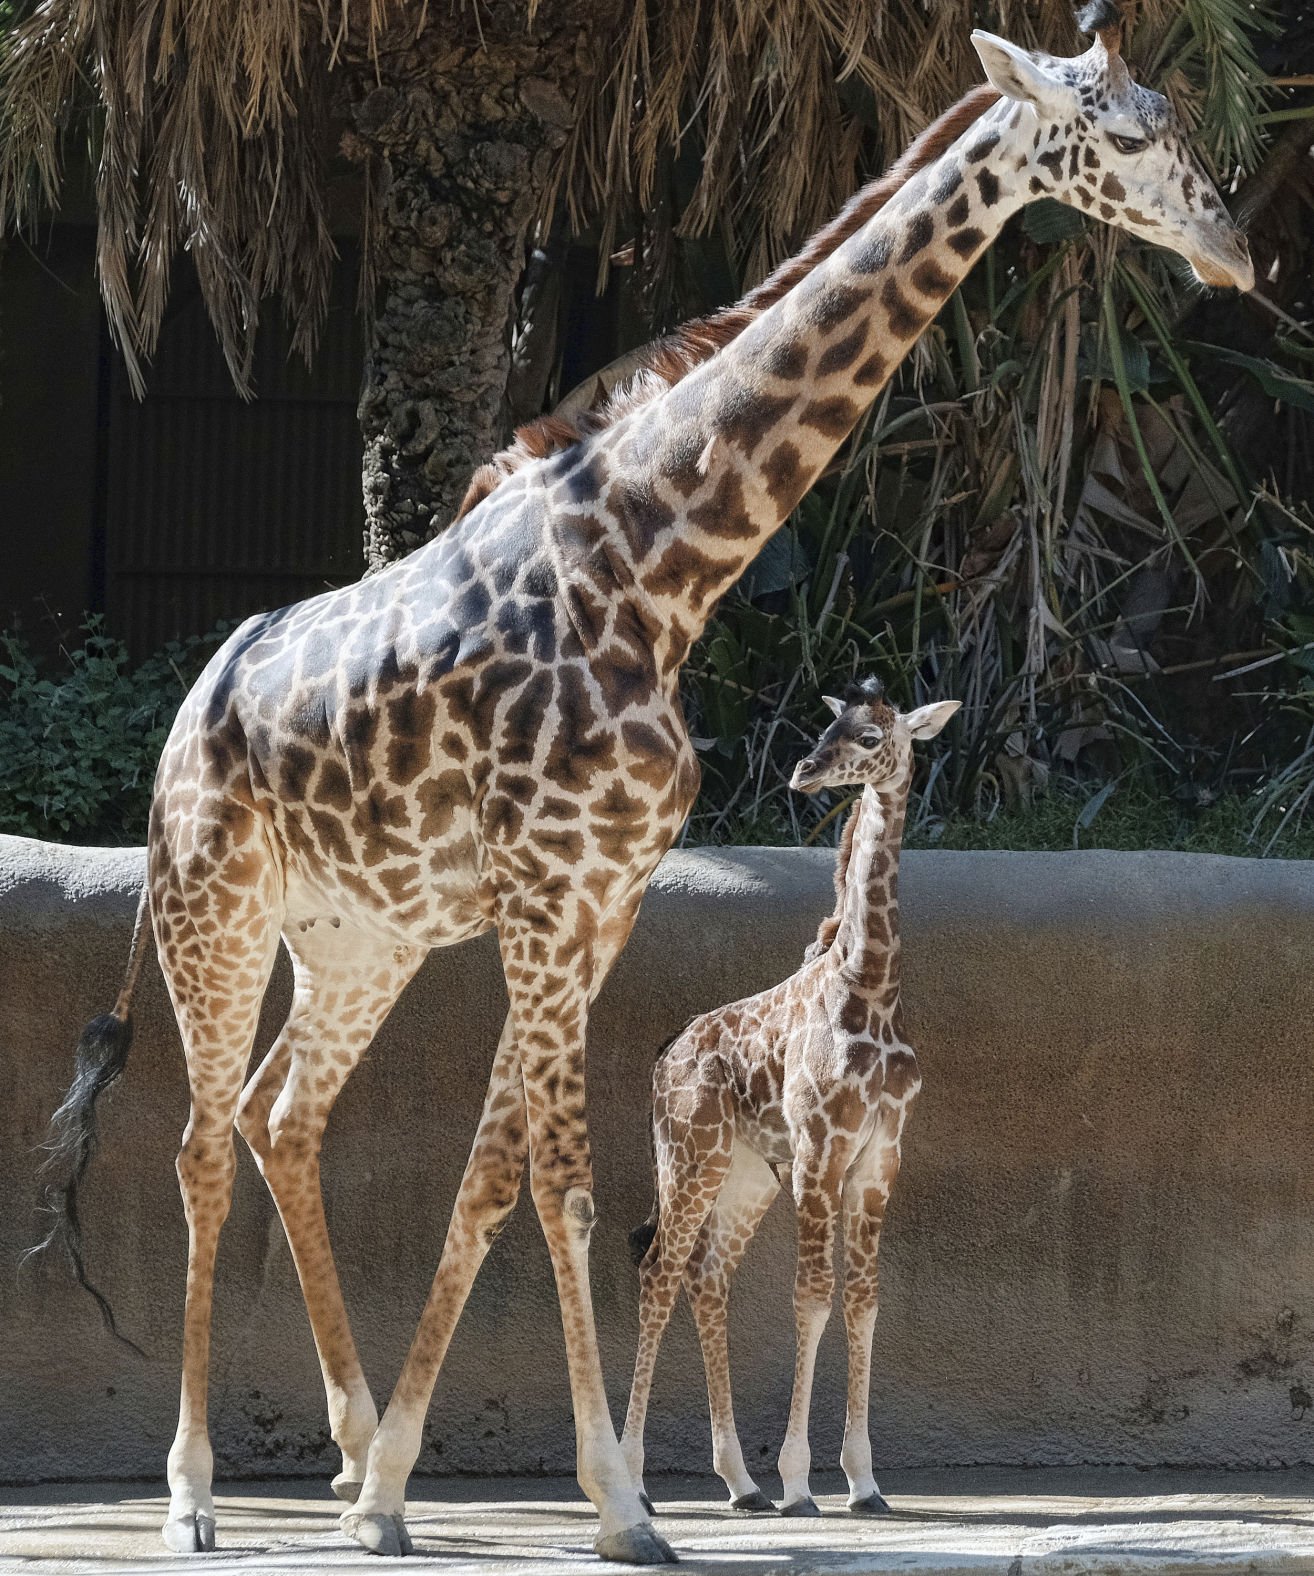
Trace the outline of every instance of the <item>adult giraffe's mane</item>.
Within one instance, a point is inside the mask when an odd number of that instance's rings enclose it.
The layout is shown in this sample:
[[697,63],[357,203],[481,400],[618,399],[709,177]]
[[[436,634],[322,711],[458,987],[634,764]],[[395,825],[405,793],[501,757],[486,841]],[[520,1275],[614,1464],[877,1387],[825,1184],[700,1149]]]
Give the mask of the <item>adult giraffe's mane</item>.
[[454,519],[467,514],[503,481],[525,465],[566,448],[583,437],[609,427],[633,409],[656,398],[735,339],[753,320],[783,297],[873,217],[916,173],[935,160],[1001,96],[993,86],[981,83],[921,132],[885,174],[862,188],[832,221],[815,233],[805,247],[734,304],[690,322],[648,347],[643,364],[595,407],[565,417],[550,413],[518,428],[511,443],[476,471]]

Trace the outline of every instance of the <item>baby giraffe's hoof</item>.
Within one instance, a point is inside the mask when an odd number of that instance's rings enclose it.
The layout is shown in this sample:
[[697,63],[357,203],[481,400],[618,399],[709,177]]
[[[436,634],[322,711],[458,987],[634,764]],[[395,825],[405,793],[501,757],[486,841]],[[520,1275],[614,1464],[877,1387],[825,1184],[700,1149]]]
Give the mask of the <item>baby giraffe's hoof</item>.
[[213,1552],[215,1547],[215,1522],[213,1516],[202,1512],[191,1512],[181,1516],[168,1518],[162,1529],[163,1539],[168,1548],[177,1554],[206,1553]]
[[640,1491],[638,1496],[641,1504],[646,1513],[650,1516],[655,1516],[656,1512],[654,1504],[646,1492]]
[[849,1514],[862,1518],[869,1518],[890,1515],[892,1509],[877,1491],[863,1498],[850,1501],[847,1507]]
[[782,1507],[779,1513],[785,1517],[804,1517],[813,1518],[818,1517],[822,1514],[814,1499],[809,1496]]
[[343,1530],[369,1552],[380,1555],[395,1557],[412,1554],[413,1546],[402,1515],[344,1513],[340,1520]]
[[731,1501],[731,1509],[737,1512],[747,1514],[775,1514],[778,1507],[759,1488],[739,1496]]
[[666,1540],[649,1525],[641,1523],[605,1536],[599,1535],[594,1544],[595,1553],[602,1559],[637,1565],[678,1564],[678,1558]]
[[344,1473],[340,1473],[332,1479],[331,1486],[332,1491],[337,1498],[349,1503],[355,1503],[359,1496],[363,1485],[361,1481],[349,1477]]

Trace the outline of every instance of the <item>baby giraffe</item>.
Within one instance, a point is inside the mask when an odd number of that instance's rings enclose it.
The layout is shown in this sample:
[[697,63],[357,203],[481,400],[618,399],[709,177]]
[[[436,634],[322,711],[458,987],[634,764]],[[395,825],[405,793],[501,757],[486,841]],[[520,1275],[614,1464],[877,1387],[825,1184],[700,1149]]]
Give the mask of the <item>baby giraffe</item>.
[[840,1461],[849,1481],[848,1511],[866,1517],[888,1511],[874,1479],[867,1419],[871,1346],[877,1309],[877,1253],[880,1230],[899,1164],[902,1132],[920,1083],[914,1052],[902,1037],[899,1007],[898,860],[912,770],[912,741],[938,735],[960,703],[938,702],[901,715],[886,701],[878,679],[848,687],[843,700],[824,697],[836,717],[794,773],[791,786],[804,792],[860,784],[864,790],[845,827],[835,877],[837,905],[800,968],[782,984],[694,1019],[665,1049],[654,1068],[653,1127],[656,1197],[650,1219],[630,1237],[641,1276],[640,1339],[622,1449],[641,1493],[645,1415],[658,1348],[683,1280],[698,1327],[708,1383],[715,1466],[737,1511],[774,1511],[746,1469],[733,1418],[727,1339],[728,1293],[733,1272],[782,1181],[791,1188],[797,1211],[798,1242],[794,1299],[797,1346],[789,1425],[779,1459],[784,1515],[819,1515],[809,1490],[808,1419],[816,1350],[832,1304],[836,1222],[843,1216],[846,1265],[844,1303],[848,1348],[847,1419]]

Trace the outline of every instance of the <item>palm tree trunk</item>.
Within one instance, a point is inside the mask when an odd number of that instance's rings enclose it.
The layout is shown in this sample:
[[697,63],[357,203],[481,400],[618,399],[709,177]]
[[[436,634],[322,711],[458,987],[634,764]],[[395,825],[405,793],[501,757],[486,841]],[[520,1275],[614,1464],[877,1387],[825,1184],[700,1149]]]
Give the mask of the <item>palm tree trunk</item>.
[[473,470],[505,441],[512,324],[528,236],[570,125],[581,77],[579,28],[569,24],[526,37],[522,22],[516,39],[453,44],[450,31],[433,25],[357,77],[346,152],[369,162],[373,202],[368,242],[375,273],[375,314],[360,409],[364,440],[365,552],[367,573],[394,561],[433,536],[450,520]]

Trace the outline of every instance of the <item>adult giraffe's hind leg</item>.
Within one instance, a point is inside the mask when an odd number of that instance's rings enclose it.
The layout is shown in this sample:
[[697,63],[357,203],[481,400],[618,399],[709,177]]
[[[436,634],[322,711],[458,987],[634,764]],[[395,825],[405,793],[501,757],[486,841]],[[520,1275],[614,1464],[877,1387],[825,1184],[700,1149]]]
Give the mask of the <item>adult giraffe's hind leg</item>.
[[294,994],[290,1014],[273,1047],[242,1094],[237,1121],[272,1194],[282,1220],[304,1296],[324,1380],[331,1435],[342,1453],[342,1470],[332,1482],[338,1497],[355,1500],[365,1473],[367,1451],[377,1424],[377,1413],[358,1358],[329,1242],[320,1179],[320,1151],[325,1125],[342,1086],[426,953],[424,949],[397,944],[322,918],[288,930],[285,940],[294,964]]
[[150,878],[159,957],[183,1042],[191,1097],[190,1115],[176,1163],[189,1233],[179,1420],[167,1467],[171,1503],[162,1533],[167,1546],[180,1555],[208,1551],[214,1548],[213,1462],[207,1412],[214,1267],[219,1235],[230,1206],[235,1161],[232,1129],[263,998],[277,946],[282,898],[281,881],[251,813],[239,807],[228,818],[236,846],[233,857],[222,864],[206,859],[194,846],[167,846],[165,838],[153,838]]

